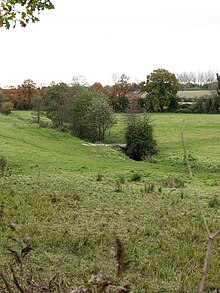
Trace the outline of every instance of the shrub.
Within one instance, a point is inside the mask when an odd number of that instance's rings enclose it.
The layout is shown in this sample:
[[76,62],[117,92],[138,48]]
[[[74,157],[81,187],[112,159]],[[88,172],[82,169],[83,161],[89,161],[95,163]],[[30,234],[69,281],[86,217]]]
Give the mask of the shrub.
[[12,111],[14,107],[13,103],[9,101],[10,102],[4,102],[1,107],[1,112],[6,115],[7,115],[11,114],[11,110]]
[[151,123],[150,116],[148,115],[144,115],[144,116],[136,114],[133,114],[127,126],[126,132],[127,154],[130,158],[139,161],[143,160],[147,157],[151,157],[153,155],[157,154],[158,150],[157,144],[155,138],[154,140],[153,131],[153,127]]
[[134,173],[131,178],[131,181],[134,182],[140,182],[141,180],[141,175],[137,173]]
[[213,195],[215,196],[211,199],[210,199],[209,203],[209,207],[214,208],[219,208],[220,206],[220,199],[217,195]]

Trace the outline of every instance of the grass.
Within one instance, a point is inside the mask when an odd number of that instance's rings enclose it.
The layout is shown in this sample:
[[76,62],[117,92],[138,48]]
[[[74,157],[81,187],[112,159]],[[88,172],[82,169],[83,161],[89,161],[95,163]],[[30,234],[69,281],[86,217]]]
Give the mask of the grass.
[[[8,235],[22,238],[25,233],[29,235],[34,250],[24,258],[23,269],[31,275],[35,282],[47,284],[58,273],[56,280],[60,287],[60,292],[69,292],[71,287],[82,285],[86,286],[91,274],[102,272],[109,278],[115,279],[117,274],[116,239],[121,239],[128,264],[124,270],[120,279],[121,284],[132,284],[132,292],[196,292],[206,246],[203,224],[198,211],[195,197],[190,187],[187,169],[183,161],[183,154],[180,138],[181,120],[185,119],[184,130],[187,147],[190,152],[193,171],[203,191],[201,198],[211,230],[215,231],[219,225],[219,205],[216,200],[219,190],[220,148],[220,123],[218,115],[153,114],[152,118],[160,150],[159,156],[151,162],[136,162],[129,159],[122,153],[110,148],[82,146],[83,142],[67,133],[59,132],[52,129],[41,128],[31,123],[29,112],[14,112],[11,117],[0,116],[0,152],[7,160],[11,174],[0,178],[0,203],[3,207],[0,211],[0,238],[1,248],[0,271],[6,272],[7,279],[12,282],[8,269],[9,257],[2,244],[9,243],[18,249],[17,244],[8,240]],[[215,243],[208,275],[208,283],[216,288],[220,287],[219,278],[220,265],[219,258],[219,244]],[[124,142],[123,132],[126,116],[117,114],[118,124],[109,131],[107,138],[109,142]],[[14,232],[7,224],[12,221],[17,228]],[[0,277],[0,291],[3,292],[3,283]],[[132,180],[135,176],[141,180]],[[152,183],[154,188],[148,188]]]

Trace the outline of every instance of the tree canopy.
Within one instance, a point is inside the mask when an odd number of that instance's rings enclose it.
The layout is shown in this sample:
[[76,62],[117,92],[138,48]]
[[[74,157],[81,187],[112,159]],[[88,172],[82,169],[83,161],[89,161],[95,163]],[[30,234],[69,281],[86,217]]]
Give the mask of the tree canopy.
[[148,101],[150,110],[155,110],[155,108],[157,108],[161,111],[163,111],[165,106],[169,106],[169,105],[173,98],[175,98],[178,90],[179,89],[179,85],[178,80],[174,74],[165,69],[157,69],[147,76],[147,81],[140,84],[142,92],[146,92],[146,98]]
[[8,29],[13,25],[14,28],[18,23],[19,23],[21,27],[26,27],[26,25],[30,22],[34,23],[40,20],[39,19],[38,17],[37,17],[42,10],[48,9],[46,10],[54,9],[54,7],[53,3],[49,0],[1,0],[0,5],[0,27],[4,27]]

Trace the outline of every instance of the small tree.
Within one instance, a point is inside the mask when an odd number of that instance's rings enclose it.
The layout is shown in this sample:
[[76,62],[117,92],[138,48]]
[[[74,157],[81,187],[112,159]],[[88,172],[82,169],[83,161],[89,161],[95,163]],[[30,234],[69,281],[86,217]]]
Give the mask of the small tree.
[[0,109],[1,111],[1,107],[4,101],[5,101],[5,97],[2,91],[1,90],[0,88]]
[[114,124],[113,114],[113,110],[109,104],[108,97],[102,93],[98,91],[91,89],[89,90],[82,87],[79,92],[74,97],[71,111],[72,115],[72,129],[77,136],[84,139],[87,139],[93,142],[98,141],[104,141],[105,135],[107,129]]
[[67,122],[69,117],[70,103],[69,99],[70,99],[69,89],[68,85],[62,82],[58,83],[53,83],[45,90],[44,97],[44,103],[47,117],[51,119],[55,127],[59,127],[58,128],[63,126],[64,122]]
[[126,133],[127,153],[130,158],[139,161],[143,160],[147,157],[157,154],[158,150],[157,144],[155,138],[154,140],[153,131],[153,127],[150,118],[150,116],[146,114],[143,116],[139,114],[133,114],[130,119],[127,126]]

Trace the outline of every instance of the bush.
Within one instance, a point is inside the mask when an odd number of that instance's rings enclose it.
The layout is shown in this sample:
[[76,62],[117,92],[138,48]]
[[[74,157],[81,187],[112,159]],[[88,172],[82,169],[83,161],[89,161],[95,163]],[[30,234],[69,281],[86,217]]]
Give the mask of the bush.
[[14,107],[13,103],[9,101],[10,102],[4,102],[1,107],[1,112],[6,115],[7,115],[11,114],[11,110],[12,111]]
[[146,115],[142,116],[143,115],[134,114],[128,123],[126,131],[127,154],[130,158],[138,161],[143,160],[147,157],[151,157],[153,155],[157,154],[158,150],[157,144],[156,141],[153,136],[153,127],[150,120],[150,116]]

